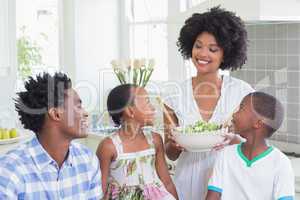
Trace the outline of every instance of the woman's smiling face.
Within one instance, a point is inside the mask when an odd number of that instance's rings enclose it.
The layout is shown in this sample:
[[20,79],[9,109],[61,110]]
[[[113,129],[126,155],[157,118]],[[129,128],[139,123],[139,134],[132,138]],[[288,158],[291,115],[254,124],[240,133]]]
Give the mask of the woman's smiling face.
[[209,73],[216,73],[223,60],[224,51],[223,50],[217,43],[215,37],[211,34],[207,32],[201,32],[203,33],[199,34],[195,41],[192,51],[192,61],[196,68],[198,73],[204,74]]

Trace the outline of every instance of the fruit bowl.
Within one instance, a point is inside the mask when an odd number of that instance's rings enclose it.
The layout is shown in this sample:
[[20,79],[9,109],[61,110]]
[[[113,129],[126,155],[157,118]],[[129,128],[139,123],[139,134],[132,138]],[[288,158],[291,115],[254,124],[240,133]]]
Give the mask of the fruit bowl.
[[0,140],[0,145],[4,144],[8,144],[15,143],[19,141],[20,141],[20,136],[16,136],[18,137],[8,139],[4,139]]
[[23,138],[24,138],[25,135],[21,134],[20,135],[20,131],[16,129],[6,130],[8,129],[2,129],[1,127],[0,134],[0,145],[3,144],[8,144],[15,143],[19,141]]
[[194,123],[196,124],[192,126],[191,125],[186,127],[176,127],[173,131],[174,138],[176,142],[187,150],[187,151],[194,152],[208,151],[209,150],[216,144],[222,142],[225,138],[221,135],[228,129],[221,128],[219,125],[199,121],[199,122]]

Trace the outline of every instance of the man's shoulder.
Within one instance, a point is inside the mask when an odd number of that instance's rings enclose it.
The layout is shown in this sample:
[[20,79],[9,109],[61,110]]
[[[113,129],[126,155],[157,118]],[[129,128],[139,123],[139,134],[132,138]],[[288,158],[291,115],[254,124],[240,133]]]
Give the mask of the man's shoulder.
[[[22,145],[17,148],[18,149],[12,150],[1,156],[0,157],[0,176],[11,176],[14,174],[18,176],[22,175],[20,174],[25,170],[21,170],[29,163],[29,158],[28,154],[26,150],[26,145]],[[8,173],[8,174],[6,173],[7,171]]]
[[76,141],[72,141],[71,143],[72,149],[75,153],[76,152],[83,154],[90,154],[88,155],[92,154],[92,151],[86,146]]
[[71,146],[72,155],[78,159],[83,159],[87,161],[87,163],[89,159],[90,160],[94,159],[96,155],[87,147],[85,145],[78,143],[80,142],[72,141]]
[[72,153],[72,158],[74,166],[74,167],[78,167],[83,168],[81,167],[85,166],[86,173],[87,172],[94,174],[99,172],[99,161],[95,153],[85,146],[84,145],[77,142],[73,142],[71,143]]

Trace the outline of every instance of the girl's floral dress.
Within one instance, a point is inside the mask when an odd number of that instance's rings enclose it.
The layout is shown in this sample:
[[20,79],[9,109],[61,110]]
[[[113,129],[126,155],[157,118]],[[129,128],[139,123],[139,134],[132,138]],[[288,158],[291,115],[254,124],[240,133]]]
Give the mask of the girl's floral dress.
[[116,160],[112,162],[110,167],[109,184],[108,191],[110,200],[176,200],[166,189],[159,178],[156,172],[155,163],[155,149],[153,141],[152,133],[145,133],[146,138],[150,148],[145,150],[131,153],[124,153],[122,143],[118,134],[115,133],[110,137],[117,150],[117,156]]

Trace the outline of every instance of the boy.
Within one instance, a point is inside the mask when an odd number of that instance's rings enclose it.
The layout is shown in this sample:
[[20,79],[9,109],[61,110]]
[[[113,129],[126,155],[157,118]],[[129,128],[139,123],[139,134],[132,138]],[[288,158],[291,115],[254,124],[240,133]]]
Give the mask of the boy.
[[76,92],[72,87],[71,81],[65,74],[59,73],[52,75],[45,73],[36,77],[36,79],[30,78],[25,84],[25,91],[18,93],[18,97],[15,101],[16,110],[24,127],[34,132],[36,136],[28,142],[9,152],[0,158],[0,199],[10,200],[21,199],[66,199],[73,200],[77,199],[98,200],[102,197],[101,180],[101,174],[98,160],[96,156],[84,146],[72,142],[72,139],[86,137],[87,132],[87,119],[88,115],[81,105],[81,100]]
[[277,99],[272,96],[262,92],[253,92],[246,96],[242,101],[239,109],[233,116],[232,124],[235,132],[248,140],[244,143],[230,146],[226,148],[220,153],[215,165],[213,174],[209,182],[206,200],[230,200],[234,199],[241,200],[294,200],[294,177],[292,168],[289,159],[281,152],[277,148],[267,145],[266,138],[270,137],[280,126],[283,120],[283,109],[282,105]]

